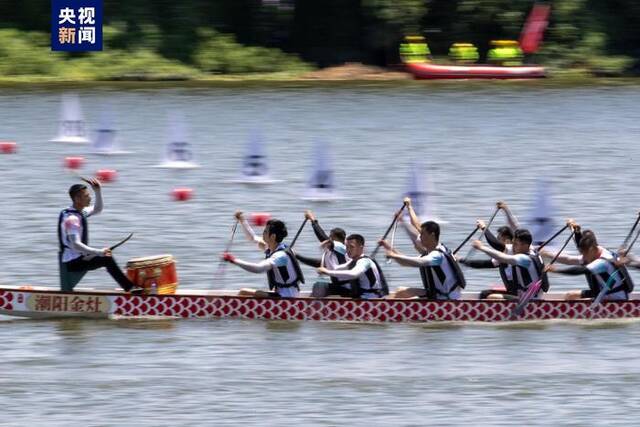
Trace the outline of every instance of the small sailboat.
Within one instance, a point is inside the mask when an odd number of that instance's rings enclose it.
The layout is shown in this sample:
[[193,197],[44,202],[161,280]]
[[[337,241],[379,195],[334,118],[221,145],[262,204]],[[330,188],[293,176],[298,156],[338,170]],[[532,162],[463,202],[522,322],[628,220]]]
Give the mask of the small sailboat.
[[407,182],[407,190],[403,196],[411,198],[411,203],[414,210],[418,216],[422,221],[434,221],[438,223],[446,223],[437,217],[434,199],[435,192],[431,181],[427,179],[425,166],[414,162],[411,166]]
[[189,143],[184,116],[180,113],[173,112],[169,116],[169,140],[167,144],[162,162],[155,166],[160,168],[181,169],[191,169],[200,167],[194,160],[193,152]]
[[536,183],[536,188],[533,201],[527,218],[526,223],[532,235],[534,244],[541,243],[553,235],[557,229],[557,225],[552,216],[555,210],[552,200],[551,185],[551,181],[544,179],[538,179]]
[[251,184],[262,185],[282,182],[282,180],[272,179],[269,174],[269,167],[268,167],[264,140],[262,136],[259,132],[255,131],[251,135],[247,147],[247,151],[243,159],[241,175],[237,178],[230,181],[234,183]]
[[315,202],[331,202],[342,198],[336,191],[335,184],[334,171],[331,166],[329,148],[329,144],[316,141],[314,146],[313,155],[313,160],[314,168],[308,181],[307,186],[302,199]]
[[95,135],[93,141],[93,154],[104,155],[118,155],[132,153],[129,151],[125,151],[121,149],[117,136],[117,132],[114,125],[113,114],[113,107],[107,107],[101,114],[99,127],[95,131]]
[[58,135],[50,142],[79,143],[88,143],[90,142],[87,136],[86,123],[83,116],[79,99],[77,95],[73,94],[67,94],[62,96],[62,104],[61,117],[59,125]]

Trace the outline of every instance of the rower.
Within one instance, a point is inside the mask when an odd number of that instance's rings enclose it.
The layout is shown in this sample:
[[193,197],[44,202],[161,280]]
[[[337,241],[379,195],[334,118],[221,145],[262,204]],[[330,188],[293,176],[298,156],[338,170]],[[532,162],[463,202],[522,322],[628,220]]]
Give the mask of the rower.
[[[254,239],[261,248],[262,244],[266,247],[264,260],[258,263],[247,262],[239,259],[227,251],[223,254],[222,259],[236,265],[245,270],[254,273],[261,273],[266,272],[270,291],[250,289],[241,289],[237,295],[244,296],[269,297],[297,297],[299,293],[299,283],[304,283],[304,278],[294,253],[282,242],[288,234],[285,223],[276,219],[271,219],[266,224],[261,239]],[[236,218],[242,218],[242,213],[236,213]]]
[[[514,234],[514,239],[512,245],[513,255],[508,254],[483,245],[481,241],[477,240],[472,243],[473,247],[487,254],[500,263],[508,264],[512,266],[513,289],[518,297],[525,293],[529,286],[541,279],[543,284],[535,298],[540,298],[544,292],[548,291],[549,287],[547,276],[542,259],[538,253],[532,250],[531,246],[533,238],[530,232],[525,229],[517,229]],[[491,294],[486,297],[491,299],[510,299],[514,296],[510,293],[505,295]]]
[[[633,282],[626,268],[612,252],[599,245],[594,232],[590,230],[582,231],[580,226],[569,220],[570,225],[574,231],[576,244],[580,255],[559,255],[556,262],[573,266],[565,268],[552,267],[551,271],[563,274],[574,275],[585,274],[589,289],[580,291],[568,291],[565,299],[572,300],[583,298],[596,298],[602,288],[613,274],[618,271],[614,282],[604,297],[604,301],[626,300],[633,289]],[[543,252],[543,256],[553,256],[547,252]]]
[[381,298],[388,294],[386,281],[381,269],[377,262],[364,254],[364,247],[365,241],[364,237],[358,234],[350,234],[346,240],[347,254],[351,259],[350,261],[337,266],[333,269],[329,269],[325,267],[319,267],[316,271],[320,274],[325,274],[343,280],[349,280],[351,285],[351,297],[364,299],[375,298]]
[[[517,219],[511,211],[506,202],[499,200],[496,204],[496,210],[502,210],[506,217],[508,225],[498,228],[497,233],[497,237],[488,229],[483,220],[477,220],[477,225],[483,232],[489,245],[496,250],[510,255],[514,254],[512,246],[513,236],[513,231],[519,228],[519,223]],[[513,269],[509,264],[501,263],[493,258],[486,260],[476,260],[467,258],[456,258],[459,263],[472,268],[499,268],[500,276],[502,280],[505,290],[494,290],[492,289],[481,291],[480,298],[483,299],[493,294],[503,294],[516,296],[518,292],[517,286],[513,280]]]
[[424,289],[414,288],[399,288],[395,293],[394,298],[426,297],[431,299],[446,300],[460,299],[461,291],[466,285],[464,276],[451,252],[444,245],[439,242],[440,228],[435,221],[427,221],[422,224],[419,239],[420,247],[424,248],[420,257],[412,257],[403,255],[392,247],[389,243],[383,240],[379,242],[386,250],[386,256],[397,261],[400,265],[419,268]]
[[[325,267],[329,270],[334,270],[338,266],[346,263],[350,261],[345,244],[346,232],[341,228],[335,228],[331,229],[329,235],[323,230],[312,211],[308,210],[305,213],[305,218],[311,222],[315,234],[317,238],[321,243],[322,256],[319,259],[296,254],[296,258],[301,262],[314,268]],[[339,280],[338,278],[331,276],[331,282],[327,283],[321,281],[314,283],[311,296],[316,297],[324,297],[330,295],[338,295],[344,297],[350,297],[352,292],[349,280]]]
[[104,267],[114,280],[127,292],[138,293],[142,292],[142,288],[136,287],[121,270],[112,256],[111,248],[98,249],[89,246],[88,229],[88,218],[98,214],[103,211],[103,203],[100,180],[94,179],[82,179],[90,184],[95,194],[95,204],[91,206],[91,196],[87,187],[82,184],[75,184],[70,187],[69,194],[72,201],[72,206],[62,210],[59,215],[58,226],[60,285],[62,291],[71,292],[88,271]]
[[[481,259],[460,258],[456,257],[457,261],[461,264],[471,268],[498,268],[505,290],[506,291],[497,291],[492,289],[480,291],[480,299],[483,299],[494,293],[499,293],[517,296],[517,287],[513,279],[513,269],[509,264],[498,262],[495,258]],[[493,249],[510,255],[514,254],[512,245],[514,236],[510,226],[502,226],[497,229],[497,237],[488,229],[483,220],[477,220],[477,225],[483,232],[486,237],[488,243]]]

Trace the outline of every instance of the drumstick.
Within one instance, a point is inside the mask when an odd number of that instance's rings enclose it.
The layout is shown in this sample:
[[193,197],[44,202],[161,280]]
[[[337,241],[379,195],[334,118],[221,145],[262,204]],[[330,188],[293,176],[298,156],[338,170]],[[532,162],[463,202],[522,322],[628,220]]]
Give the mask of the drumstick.
[[119,242],[109,248],[109,250],[113,251],[115,249],[125,243],[132,237],[134,233],[130,233],[129,235]]

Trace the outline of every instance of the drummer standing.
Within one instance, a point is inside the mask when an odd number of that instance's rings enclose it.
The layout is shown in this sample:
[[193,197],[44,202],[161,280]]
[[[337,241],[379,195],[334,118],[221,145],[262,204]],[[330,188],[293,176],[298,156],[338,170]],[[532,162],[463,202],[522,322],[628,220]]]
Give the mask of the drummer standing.
[[91,205],[91,195],[86,185],[76,183],[69,188],[69,195],[72,201],[72,206],[62,210],[59,216],[58,225],[59,259],[61,290],[71,292],[74,287],[88,271],[104,267],[114,280],[127,292],[139,292],[143,290],[135,286],[120,269],[116,263],[109,248],[98,249],[89,246],[87,217],[99,214],[103,208],[103,202],[100,182],[96,179],[85,179],[91,186],[95,194],[95,204]]

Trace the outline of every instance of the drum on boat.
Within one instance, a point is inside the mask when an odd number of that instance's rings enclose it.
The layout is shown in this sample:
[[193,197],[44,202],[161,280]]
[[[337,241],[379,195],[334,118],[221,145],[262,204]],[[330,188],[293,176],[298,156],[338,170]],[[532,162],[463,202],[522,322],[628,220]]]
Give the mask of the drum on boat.
[[170,255],[158,255],[146,257],[136,258],[132,259],[127,262],[127,277],[135,284],[143,288],[145,294],[175,294],[178,283],[178,281],[174,258]]

